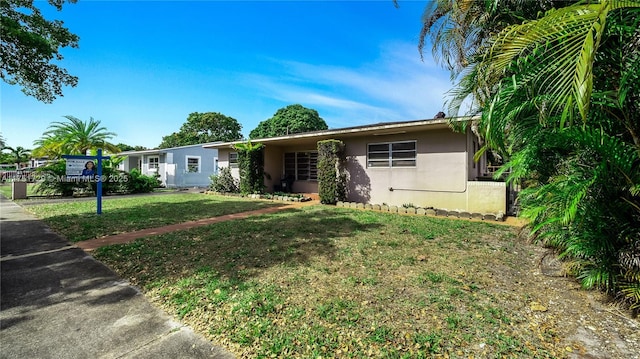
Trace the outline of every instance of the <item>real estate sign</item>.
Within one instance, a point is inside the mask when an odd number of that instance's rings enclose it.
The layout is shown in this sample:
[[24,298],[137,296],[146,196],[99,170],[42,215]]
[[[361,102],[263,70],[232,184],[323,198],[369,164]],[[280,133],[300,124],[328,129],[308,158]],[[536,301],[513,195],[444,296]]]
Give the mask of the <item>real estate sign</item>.
[[[94,178],[96,182],[96,191],[97,205],[96,214],[102,214],[102,183],[103,179],[102,174],[102,160],[111,158],[108,156],[102,156],[102,149],[97,149],[97,156],[66,155],[61,156],[66,160],[66,176],[92,176],[89,178]],[[93,176],[97,174],[97,178]]]
[[85,165],[87,161],[87,159],[77,159],[67,158],[66,161],[66,175],[69,176],[82,176]]

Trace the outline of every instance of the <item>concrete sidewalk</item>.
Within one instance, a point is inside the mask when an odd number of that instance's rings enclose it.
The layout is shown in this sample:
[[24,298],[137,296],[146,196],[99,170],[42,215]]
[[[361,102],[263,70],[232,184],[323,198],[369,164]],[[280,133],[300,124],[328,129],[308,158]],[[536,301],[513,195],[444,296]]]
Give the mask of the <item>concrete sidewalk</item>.
[[0,358],[233,358],[233,355],[214,345],[183,325],[173,320],[159,309],[151,305],[137,289],[125,282],[109,269],[78,248],[70,244],[51,231],[46,225],[9,200],[0,197],[0,261],[1,281],[0,304]]

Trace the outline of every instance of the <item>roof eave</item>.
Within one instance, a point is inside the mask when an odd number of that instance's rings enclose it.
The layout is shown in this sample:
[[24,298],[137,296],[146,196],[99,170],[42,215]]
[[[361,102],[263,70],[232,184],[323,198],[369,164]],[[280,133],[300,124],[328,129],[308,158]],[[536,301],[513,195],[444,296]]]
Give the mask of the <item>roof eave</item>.
[[[307,132],[275,137],[265,138],[251,139],[252,142],[261,143],[279,142],[291,140],[312,138],[317,137],[319,138],[360,133],[364,135],[381,131],[398,130],[411,127],[421,127],[425,126],[432,127],[438,127],[438,125],[444,125],[448,126],[451,122],[467,122],[475,119],[470,117],[457,117],[459,118],[439,119],[435,119],[378,124],[345,128]],[[234,141],[202,146],[205,148],[213,149],[224,148],[232,148],[234,145],[247,142],[248,141]]]

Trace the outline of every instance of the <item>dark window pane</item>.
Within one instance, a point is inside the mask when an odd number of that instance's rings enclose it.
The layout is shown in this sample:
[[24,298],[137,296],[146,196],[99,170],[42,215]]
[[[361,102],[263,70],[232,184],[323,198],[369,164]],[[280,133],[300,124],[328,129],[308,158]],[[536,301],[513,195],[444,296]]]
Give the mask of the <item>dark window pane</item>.
[[393,151],[400,150],[415,150],[415,148],[416,142],[412,141],[408,142],[402,142],[392,143],[392,149]]
[[377,151],[375,152],[384,151],[389,151],[389,145],[387,144],[370,144],[368,148],[368,151],[370,152]]
[[393,152],[392,157],[394,160],[397,159],[415,159],[416,155],[415,151],[404,151],[400,152]]
[[389,154],[388,152],[386,153],[370,153],[369,155],[369,159],[387,159],[389,158]]

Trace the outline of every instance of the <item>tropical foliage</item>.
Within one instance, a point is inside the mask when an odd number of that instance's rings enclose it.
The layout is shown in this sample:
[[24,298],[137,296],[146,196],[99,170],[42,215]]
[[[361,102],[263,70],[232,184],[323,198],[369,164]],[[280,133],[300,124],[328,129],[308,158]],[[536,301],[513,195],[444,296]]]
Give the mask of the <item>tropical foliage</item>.
[[255,129],[251,131],[249,137],[252,139],[274,137],[319,130],[324,130],[328,129],[326,122],[321,118],[316,110],[310,109],[298,104],[293,104],[280,109],[274,114],[272,118],[266,120],[259,123]]
[[112,153],[116,153],[121,151],[115,145],[108,141],[117,135],[108,131],[105,127],[101,126],[101,121],[90,118],[88,122],[83,121],[73,116],[63,116],[68,120],[63,122],[53,122],[44,133],[41,138],[33,142],[37,147],[34,151],[34,155],[41,157],[47,156],[51,159],[59,158],[63,155],[79,154],[83,155],[92,150],[102,149]]
[[15,147],[4,147],[4,150],[8,150],[9,152],[5,158],[8,163],[14,164],[18,167],[25,163],[28,163],[31,156],[31,150],[25,148],[21,146],[17,146]]
[[[460,74],[458,85],[452,92],[450,111],[457,111],[462,101],[471,96],[481,117],[478,127],[486,142],[484,149],[497,149],[508,161],[501,172],[510,172],[509,181],[525,180],[529,187],[520,194],[522,215],[530,219],[534,237],[557,251],[566,262],[568,271],[576,275],[585,288],[600,288],[628,302],[632,308],[640,309],[640,114],[638,102],[640,94],[640,8],[638,1],[603,1],[587,3],[554,3],[557,7],[542,13],[523,12],[519,2],[477,2],[475,9],[482,13],[487,24],[466,18],[466,6],[441,7],[439,17],[448,15],[480,34],[471,47],[443,56],[458,59],[457,66],[448,66]],[[463,45],[463,27],[458,33],[454,30],[442,31],[441,38],[453,37]],[[510,13],[512,21],[496,23],[496,5],[502,3],[499,12]],[[435,34],[441,32],[433,23],[425,22]],[[541,5],[536,2],[526,2],[532,6]]]
[[234,147],[238,154],[238,163],[240,175],[240,182],[239,184],[240,192],[244,194],[263,193],[265,188],[264,181],[265,172],[264,171],[264,145],[260,143],[253,143],[250,141],[246,141],[248,142],[236,144]]
[[212,112],[202,113],[194,112],[189,115],[186,122],[182,125],[179,131],[163,137],[160,148],[167,148],[191,145],[219,141],[228,142],[242,139],[241,131],[242,127],[236,119],[229,117],[217,112]]
[[[35,192],[41,195],[52,195],[71,196],[75,194],[96,194],[97,187],[95,181],[90,181],[85,178],[79,177],[75,178],[66,176],[66,161],[62,159],[52,161],[45,166],[37,168],[39,180],[36,185]],[[143,175],[137,169],[133,169],[130,173],[118,170],[118,165],[125,158],[113,156],[111,159],[103,160],[102,173],[102,194],[145,193],[151,192],[156,188],[160,186],[160,181],[156,178],[151,176]]]
[[[63,26],[63,22],[58,20],[47,20],[35,5],[33,0],[2,0],[0,4],[0,61],[0,77],[7,83],[21,86],[24,93],[46,103],[50,103],[58,97],[63,95],[62,86],[76,86],[78,78],[69,74],[66,70],[54,63],[63,59],[60,49],[67,47],[78,48],[79,37]],[[62,9],[65,0],[48,0],[49,4],[55,7],[58,11]],[[72,4],[78,0],[66,0]]]
[[156,188],[160,187],[161,181],[156,177],[142,174],[139,169],[135,168],[128,173],[128,179],[125,183],[125,188],[127,192],[132,193],[147,193],[151,192]]

